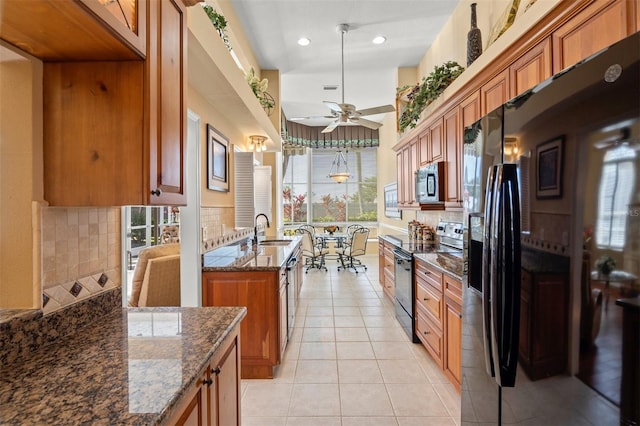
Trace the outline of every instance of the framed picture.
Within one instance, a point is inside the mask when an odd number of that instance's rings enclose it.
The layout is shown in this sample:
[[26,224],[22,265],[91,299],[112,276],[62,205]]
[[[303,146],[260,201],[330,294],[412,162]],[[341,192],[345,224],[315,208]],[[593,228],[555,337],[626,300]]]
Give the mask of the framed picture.
[[397,184],[395,182],[384,186],[384,194],[385,216],[391,218],[402,218],[402,211],[398,207],[398,197]]
[[225,192],[229,191],[228,172],[229,150],[229,142],[227,138],[209,124],[207,124],[207,175],[208,189]]
[[563,149],[564,137],[560,136],[551,140],[538,145],[536,148],[537,167],[536,172],[536,198],[540,199],[551,198],[562,198],[562,181]]

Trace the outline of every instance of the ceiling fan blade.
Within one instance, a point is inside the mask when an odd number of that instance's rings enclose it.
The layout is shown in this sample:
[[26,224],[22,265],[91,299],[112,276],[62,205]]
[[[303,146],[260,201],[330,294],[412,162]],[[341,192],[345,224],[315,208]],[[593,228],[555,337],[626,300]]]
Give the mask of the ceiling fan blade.
[[334,119],[338,116],[335,114],[333,115],[327,115],[319,116],[321,115],[316,116],[296,117],[289,118],[290,121],[299,121],[311,119],[322,119],[329,118]]
[[323,101],[328,108],[338,113],[344,112],[340,104],[334,102],[328,101]]
[[340,120],[335,120],[335,121],[329,124],[326,128],[321,131],[321,133],[329,133],[333,131],[336,127],[338,127]]
[[395,108],[391,105],[386,105],[382,106],[374,107],[356,111],[355,113],[361,116],[373,115],[378,114],[390,112],[394,112]]
[[353,117],[349,119],[352,122],[359,125],[375,130],[379,129],[382,125],[381,123],[376,122],[362,118],[357,117]]

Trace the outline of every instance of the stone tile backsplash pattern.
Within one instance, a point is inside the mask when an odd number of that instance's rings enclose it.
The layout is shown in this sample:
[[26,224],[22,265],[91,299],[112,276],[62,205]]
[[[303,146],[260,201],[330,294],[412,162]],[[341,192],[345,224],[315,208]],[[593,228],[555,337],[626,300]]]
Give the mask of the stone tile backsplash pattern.
[[252,235],[253,230],[246,228],[234,229],[235,218],[234,209],[221,207],[214,208],[210,207],[203,207],[200,209],[202,233],[202,253],[206,252],[215,248],[246,237]]
[[43,306],[44,314],[47,314],[101,292],[121,286],[120,268],[121,250],[120,238],[121,232],[121,220],[120,209],[115,207],[95,208],[70,208],[46,207],[42,210],[42,244]]

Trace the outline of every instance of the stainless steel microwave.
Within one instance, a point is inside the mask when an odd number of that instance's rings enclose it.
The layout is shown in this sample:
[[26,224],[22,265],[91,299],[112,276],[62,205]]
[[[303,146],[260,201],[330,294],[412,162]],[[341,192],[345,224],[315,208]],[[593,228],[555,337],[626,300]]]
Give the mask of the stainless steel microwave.
[[415,177],[415,184],[416,200],[421,204],[433,204],[444,203],[445,167],[445,162],[441,161],[439,162],[432,163],[418,170]]

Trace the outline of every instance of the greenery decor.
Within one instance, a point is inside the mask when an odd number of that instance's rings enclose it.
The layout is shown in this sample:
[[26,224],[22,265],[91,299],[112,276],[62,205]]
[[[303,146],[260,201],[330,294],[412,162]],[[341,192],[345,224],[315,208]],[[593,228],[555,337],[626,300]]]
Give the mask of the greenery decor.
[[616,266],[616,262],[612,257],[607,255],[602,255],[596,262],[596,267],[599,272],[604,275],[608,275],[610,273],[614,270]]
[[[416,85],[406,96],[408,101],[398,120],[400,132],[403,132],[407,127],[414,128],[419,120],[421,114],[425,107],[437,99],[442,92],[464,71],[464,68],[455,61],[448,61],[441,65],[435,67],[433,71],[423,79],[421,83]],[[397,89],[397,94],[399,95],[407,91],[411,86],[405,86]]]
[[250,86],[254,94],[259,101],[262,107],[266,110],[271,110],[275,106],[275,102],[272,96],[266,92],[268,85],[268,80],[266,79],[259,80],[256,76],[252,66],[245,75],[246,80]]
[[207,15],[221,38],[229,50],[232,50],[226,32],[227,24],[228,24],[225,17],[210,6],[210,5],[203,3],[202,6]]

